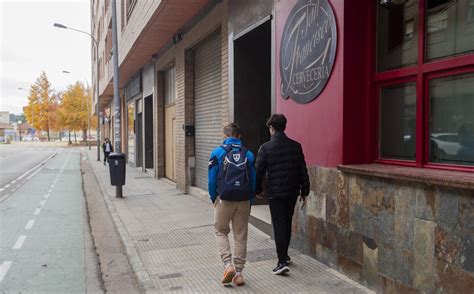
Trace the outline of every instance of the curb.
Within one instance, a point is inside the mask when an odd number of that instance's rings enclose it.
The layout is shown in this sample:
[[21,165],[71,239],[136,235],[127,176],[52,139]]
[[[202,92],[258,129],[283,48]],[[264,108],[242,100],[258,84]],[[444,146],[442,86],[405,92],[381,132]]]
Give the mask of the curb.
[[132,240],[126,230],[108,194],[104,191],[92,165],[91,160],[88,153],[87,155],[89,164],[94,175],[96,179],[99,184],[99,188],[102,195],[106,204],[108,210],[123,246],[133,272],[135,276],[141,292],[144,293],[158,293],[158,290],[151,279],[149,274],[144,265],[138,253]]

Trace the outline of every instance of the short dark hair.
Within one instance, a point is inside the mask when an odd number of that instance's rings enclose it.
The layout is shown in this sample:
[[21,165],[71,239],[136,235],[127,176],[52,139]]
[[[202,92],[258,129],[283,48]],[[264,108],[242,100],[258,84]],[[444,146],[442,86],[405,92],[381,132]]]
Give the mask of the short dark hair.
[[273,114],[267,121],[266,126],[268,127],[272,126],[275,131],[279,132],[283,132],[286,128],[287,119],[286,118],[283,114]]
[[230,123],[223,128],[223,133],[228,136],[231,137],[236,137],[241,135],[241,131],[239,125],[235,123]]

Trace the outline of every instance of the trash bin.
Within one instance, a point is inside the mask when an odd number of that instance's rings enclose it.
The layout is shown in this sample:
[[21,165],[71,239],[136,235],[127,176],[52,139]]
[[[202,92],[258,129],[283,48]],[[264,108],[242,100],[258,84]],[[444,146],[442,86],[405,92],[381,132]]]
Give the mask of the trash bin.
[[109,166],[111,185],[114,186],[121,186],[125,185],[126,169],[125,154],[123,153],[111,153],[109,156]]

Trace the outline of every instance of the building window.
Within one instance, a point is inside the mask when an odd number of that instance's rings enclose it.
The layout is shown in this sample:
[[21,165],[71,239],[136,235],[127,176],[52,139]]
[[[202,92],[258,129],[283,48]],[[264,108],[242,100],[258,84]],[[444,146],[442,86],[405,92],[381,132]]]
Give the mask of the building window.
[[136,4],[137,0],[126,0],[127,4],[126,6],[127,8],[127,20],[129,19],[132,12]]
[[385,158],[401,160],[415,160],[416,120],[416,86],[414,82],[398,85],[386,87],[382,87],[380,93],[380,126],[379,130],[380,134],[380,154],[381,158]]
[[382,4],[377,0],[377,14],[376,41],[377,55],[375,59],[376,72],[374,78],[376,90],[375,102],[378,110],[377,145],[375,158],[377,162],[398,164],[421,167],[474,171],[474,23],[471,17],[474,7],[474,0],[393,0]]
[[401,4],[394,4],[387,6],[379,5],[377,11],[377,65],[378,71],[382,71],[390,69],[394,69],[414,64],[417,62],[418,32],[417,28],[418,20],[418,0],[411,0],[407,1],[394,1],[394,3],[400,2]]
[[468,13],[468,22],[474,22],[474,0],[470,0],[468,10],[467,9]]
[[431,34],[445,30],[448,26],[448,12],[446,9],[442,9],[439,11],[431,12],[428,14],[427,25],[427,30],[428,34]]
[[107,60],[110,60],[112,56],[112,49],[113,51],[112,44],[112,28],[108,29],[108,32],[106,36],[105,43],[106,46],[105,51],[107,58]]
[[427,0],[426,38],[427,47],[426,50],[427,60],[431,60],[441,58],[472,52],[474,52],[474,23],[469,21],[469,16],[464,12],[470,10],[471,6],[471,0]]
[[450,163],[464,165],[474,165],[474,73],[468,73],[429,80],[430,116],[430,161],[440,163]]
[[124,16],[125,14],[125,0],[121,0],[120,13],[121,11],[120,16],[120,17],[121,28],[122,32],[125,26],[126,20]]
[[405,22],[405,29],[404,40],[407,41],[410,39],[412,39],[414,35],[414,19],[411,19]]
[[165,72],[164,76],[165,88],[164,86],[165,93],[164,94],[165,106],[172,105],[175,103],[175,98],[176,94],[175,87],[175,67],[173,67],[166,71]]

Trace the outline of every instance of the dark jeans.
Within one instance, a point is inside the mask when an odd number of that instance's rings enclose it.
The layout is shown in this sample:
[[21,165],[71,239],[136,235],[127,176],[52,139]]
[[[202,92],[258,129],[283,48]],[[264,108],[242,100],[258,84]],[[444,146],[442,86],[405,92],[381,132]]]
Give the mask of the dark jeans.
[[286,259],[288,255],[288,250],[291,238],[292,220],[293,215],[297,197],[286,197],[284,198],[279,198],[269,199],[269,204],[273,226],[275,241],[279,263],[286,263]]
[[108,162],[109,160],[109,156],[110,152],[104,152],[104,163]]

